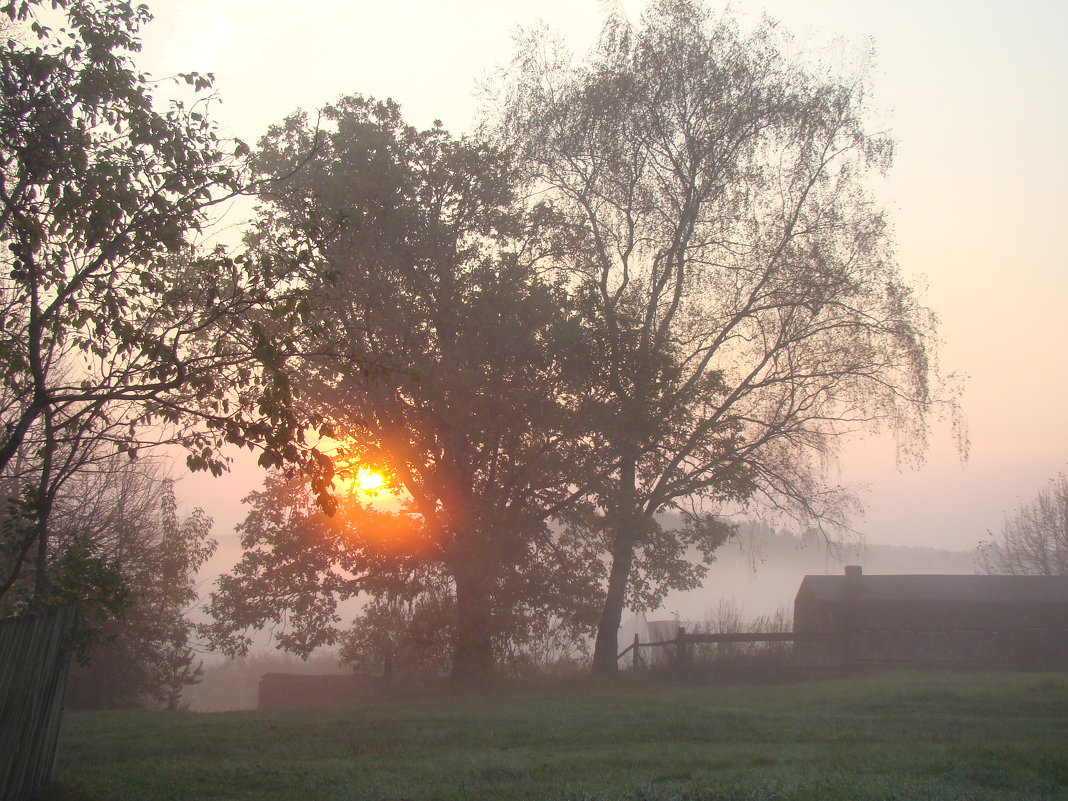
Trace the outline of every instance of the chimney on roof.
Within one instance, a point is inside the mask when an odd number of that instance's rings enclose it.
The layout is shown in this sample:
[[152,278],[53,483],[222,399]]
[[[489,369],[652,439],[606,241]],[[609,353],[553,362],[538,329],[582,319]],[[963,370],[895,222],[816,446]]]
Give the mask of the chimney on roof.
[[862,584],[862,567],[858,565],[848,565],[844,567],[845,583],[845,592],[847,596],[853,597],[857,597],[861,594]]

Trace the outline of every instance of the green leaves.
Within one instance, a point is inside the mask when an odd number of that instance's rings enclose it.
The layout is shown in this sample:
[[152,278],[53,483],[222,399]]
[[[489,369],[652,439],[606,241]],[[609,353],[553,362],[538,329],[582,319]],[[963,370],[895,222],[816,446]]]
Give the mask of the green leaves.
[[[47,495],[102,450],[132,455],[163,438],[189,447],[188,467],[219,473],[229,464],[219,451],[229,443],[262,447],[270,464],[293,464],[307,457],[285,369],[295,327],[311,313],[293,282],[277,287],[308,255],[283,252],[269,265],[253,258],[198,252],[194,245],[214,203],[249,186],[245,162],[248,146],[221,141],[202,101],[157,108],[149,78],[135,67],[139,27],[151,18],[146,7],[123,2],[60,0],[52,4],[66,17],[64,26],[52,31],[34,21],[35,43],[0,46],[0,161],[5,171],[0,193],[0,314],[0,477],[33,475]],[[178,79],[194,94],[211,90],[214,76],[188,72]],[[40,2],[5,4],[7,16],[31,20]],[[36,523],[43,551],[47,551],[48,510]],[[51,470],[42,454],[48,452],[63,469]]]
[[[187,73],[178,73],[175,79],[183,81],[188,85],[193,87],[194,91],[198,92],[212,88],[214,84],[214,74],[211,73],[201,74],[197,72],[191,72]],[[202,115],[196,112],[191,112],[190,119],[199,122],[205,119]]]
[[[189,246],[217,199],[246,185],[241,160],[250,153],[245,143],[223,144],[202,106],[176,103],[163,113],[156,109],[147,76],[135,69],[130,56],[138,50],[137,31],[151,17],[143,5],[66,0],[56,4],[65,12],[68,26],[56,32],[35,24],[39,41],[32,47],[17,45],[0,49],[0,156],[10,179],[0,197],[0,237],[11,255],[0,286],[9,323],[0,343],[11,388],[33,386],[38,402],[19,389],[15,405],[3,408],[25,424],[10,424],[0,444],[0,471],[20,448],[21,438],[42,412],[40,398],[54,397],[69,422],[106,402],[143,402],[147,415],[133,414],[134,422],[158,416],[174,421],[219,410],[219,396],[258,385],[257,359],[269,360],[275,374],[285,356],[266,346],[279,329],[239,333],[272,300],[253,261],[199,258]],[[285,417],[283,391],[250,420],[245,402],[227,404],[246,440],[264,429],[262,415]],[[289,300],[273,317],[279,327],[308,315],[308,306]],[[214,76],[187,72],[179,78],[196,93],[211,89]],[[203,438],[192,461],[198,466],[216,470],[223,462],[202,452],[215,446]],[[9,3],[2,10],[13,18],[32,18],[37,2]],[[68,371],[80,375],[77,382],[62,379]]]

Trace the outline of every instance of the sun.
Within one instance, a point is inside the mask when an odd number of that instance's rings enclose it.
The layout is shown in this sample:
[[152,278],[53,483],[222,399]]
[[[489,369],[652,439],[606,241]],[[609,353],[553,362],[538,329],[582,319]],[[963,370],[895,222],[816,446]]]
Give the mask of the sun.
[[367,448],[361,448],[358,441],[319,435],[314,442],[317,449],[332,460],[334,465],[333,489],[339,500],[345,500],[373,507],[378,511],[397,512],[408,499],[408,494],[403,485],[391,471],[380,449],[372,453],[373,460],[363,461],[368,458]]
[[385,486],[386,480],[384,475],[368,467],[360,467],[352,480],[352,486],[362,492],[369,492],[373,493],[379,491]]
[[361,466],[354,471],[350,468],[335,476],[334,483],[336,489],[343,492],[354,493],[365,498],[373,498],[388,491],[387,478],[382,472],[366,466]]

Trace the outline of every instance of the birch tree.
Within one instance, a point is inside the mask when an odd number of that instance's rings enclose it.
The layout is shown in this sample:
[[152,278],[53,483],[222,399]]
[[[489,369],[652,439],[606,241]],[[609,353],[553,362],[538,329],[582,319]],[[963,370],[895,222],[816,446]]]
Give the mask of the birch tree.
[[[923,452],[927,420],[935,406],[935,320],[895,265],[886,215],[865,190],[869,178],[891,166],[892,140],[866,131],[864,79],[818,71],[788,57],[775,27],[767,22],[750,35],[691,0],[657,0],[636,26],[613,18],[589,57],[578,63],[541,33],[528,36],[503,79],[491,123],[498,138],[518,151],[539,199],[550,202],[569,222],[571,247],[558,266],[582,305],[587,334],[602,357],[591,368],[600,391],[600,436],[596,442],[606,479],[598,491],[603,559],[608,564],[593,668],[602,674],[616,670],[617,632],[624,607],[655,596],[658,563],[683,560],[694,545],[708,557],[727,534],[714,513],[758,501],[810,525],[844,524],[851,498],[828,482],[823,468],[842,434],[876,428],[892,431],[905,452]],[[690,526],[665,532],[656,515],[672,509],[689,513]],[[675,582],[693,583],[702,566],[673,573]]]

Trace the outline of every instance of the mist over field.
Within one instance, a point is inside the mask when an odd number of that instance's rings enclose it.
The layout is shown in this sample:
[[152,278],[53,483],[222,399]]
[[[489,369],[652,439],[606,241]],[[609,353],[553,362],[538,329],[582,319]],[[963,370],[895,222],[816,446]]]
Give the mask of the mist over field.
[[971,574],[976,572],[976,552],[912,546],[891,545],[880,543],[828,544],[817,531],[799,535],[789,532],[774,532],[758,524],[743,524],[736,539],[719,548],[701,589],[684,593],[672,593],[666,598],[662,608],[666,615],[656,614],[647,617],[678,617],[685,621],[699,621],[721,601],[738,605],[746,618],[772,614],[784,608],[791,614],[795,595],[804,575],[841,574],[846,565],[860,565],[866,574]]
[[[737,537],[719,549],[700,590],[670,593],[658,610],[624,617],[619,642],[628,644],[635,633],[647,637],[647,622],[666,621],[692,630],[725,615],[738,616],[744,625],[762,616],[772,617],[784,612],[788,622],[792,618],[794,598],[804,575],[841,574],[845,565],[859,565],[869,574],[973,574],[976,569],[976,553],[929,548],[872,544],[828,545],[817,531],[803,536],[788,532],[777,532],[762,524],[741,524]],[[249,657],[235,661],[208,654],[204,679],[186,690],[184,698],[192,711],[209,712],[256,708],[260,677],[265,673],[328,674],[349,672],[352,668],[340,662],[336,651],[324,648],[305,661],[273,649],[268,635],[258,641]],[[359,604],[346,607],[347,614],[356,614]]]
[[0,799],[15,801],[193,798],[632,801],[1068,799],[1064,725],[1068,710],[1068,361],[1063,358],[1068,161],[1063,151],[1066,6],[812,0],[549,0],[524,6],[483,0],[312,3],[296,9],[272,0],[158,0],[155,7],[111,0],[0,0]]

